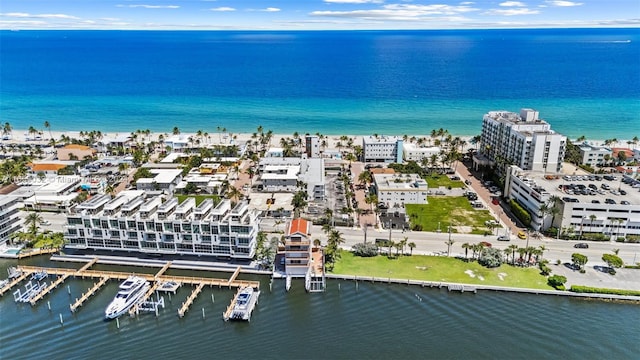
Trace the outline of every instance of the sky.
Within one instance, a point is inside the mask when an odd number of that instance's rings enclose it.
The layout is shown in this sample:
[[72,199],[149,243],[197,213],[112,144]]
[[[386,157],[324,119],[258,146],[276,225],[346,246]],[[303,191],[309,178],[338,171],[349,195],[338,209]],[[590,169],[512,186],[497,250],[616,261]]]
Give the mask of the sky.
[[1,0],[0,5],[0,29],[124,29],[265,30],[422,29],[524,28],[619,27],[640,27],[640,0],[594,0],[462,1],[440,0]]

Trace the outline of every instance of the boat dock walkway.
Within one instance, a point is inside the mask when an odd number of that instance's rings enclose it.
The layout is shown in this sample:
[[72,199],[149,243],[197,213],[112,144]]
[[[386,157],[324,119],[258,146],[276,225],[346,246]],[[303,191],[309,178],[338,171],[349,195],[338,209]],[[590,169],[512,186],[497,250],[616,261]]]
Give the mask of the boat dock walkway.
[[139,305],[145,303],[153,294],[159,286],[161,284],[158,282],[154,282],[153,284],[140,300],[133,306],[129,309],[129,315],[131,316],[135,316],[139,311]]
[[181,319],[188,310],[190,306],[197,296],[202,290],[205,284],[201,283],[197,285],[197,286],[186,300],[178,311],[178,314]]
[[[252,313],[254,309],[258,302],[260,291],[255,289],[248,298],[246,298],[247,295],[243,293],[244,288],[239,288],[225,312],[223,314],[223,318],[225,322],[231,319],[236,320],[241,320],[250,321]],[[242,306],[238,310],[236,307],[238,304],[240,297],[244,295],[245,297],[242,301],[244,302]]]
[[22,273],[22,274],[9,283],[4,286],[4,287],[0,289],[0,296],[3,296],[6,292],[10,290],[19,283],[28,277],[31,273]]
[[55,248],[50,248],[48,249],[39,249],[27,252],[20,252],[16,257],[17,259],[21,259],[34,256],[46,254],[53,254],[59,252],[59,249]]
[[235,295],[234,296],[230,304],[227,308],[226,310],[223,314],[223,318],[226,322],[227,321],[231,318],[232,314],[237,302],[238,297],[242,289],[239,288]]
[[109,279],[108,277],[102,277],[92,288],[88,289],[87,293],[83,293],[81,297],[78,299],[77,297],[74,304],[70,305],[70,308],[71,312],[75,312],[75,311],[78,307],[82,306],[85,301],[99,290]]
[[36,304],[38,300],[39,300],[67,279],[70,275],[66,274],[60,276],[47,287],[32,298],[29,301],[32,306]]

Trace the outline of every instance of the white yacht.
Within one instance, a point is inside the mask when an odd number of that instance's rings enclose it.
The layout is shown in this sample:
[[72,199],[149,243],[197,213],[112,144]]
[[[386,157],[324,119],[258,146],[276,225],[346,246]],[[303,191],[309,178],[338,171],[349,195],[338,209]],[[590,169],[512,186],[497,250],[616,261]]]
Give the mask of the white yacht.
[[233,308],[229,311],[223,315],[224,321],[231,320],[241,320],[250,321],[251,315],[257,303],[260,292],[259,290],[255,290],[251,287],[248,286],[240,290],[236,295],[233,303]]
[[114,319],[126,312],[135,304],[140,301],[150,287],[149,283],[143,278],[134,276],[130,276],[119,286],[120,290],[119,291],[113,300],[107,307],[105,311],[105,319]]

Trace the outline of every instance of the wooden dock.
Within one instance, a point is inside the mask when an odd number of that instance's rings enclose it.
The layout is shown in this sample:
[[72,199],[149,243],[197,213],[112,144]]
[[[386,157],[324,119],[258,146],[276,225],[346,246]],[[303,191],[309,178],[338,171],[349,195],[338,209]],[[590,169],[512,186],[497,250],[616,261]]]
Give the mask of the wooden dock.
[[236,279],[239,274],[241,270],[241,268],[239,265],[232,275],[228,281],[229,288],[230,286],[231,288],[231,283]]
[[178,311],[178,315],[182,318],[190,306],[197,296],[202,290],[205,284],[201,283],[197,285],[197,286],[186,300]]
[[109,279],[108,277],[102,277],[99,282],[95,283],[93,287],[89,289],[88,289],[87,293],[83,293],[81,297],[78,300],[77,298],[74,304],[70,305],[70,308],[71,312],[75,312],[76,309],[81,306],[85,301],[99,290]]
[[29,301],[32,306],[36,304],[38,300],[39,300],[59,285],[67,279],[70,275],[65,274],[60,276],[46,288],[42,291],[40,292]]
[[1,289],[0,290],[0,296],[3,296],[4,294],[23,280],[27,278],[31,273],[22,273],[22,275],[16,278]]
[[225,312],[223,314],[223,319],[226,321],[231,318],[232,314],[238,298],[240,292],[243,289],[239,288],[233,298],[230,304],[227,308]]
[[166,272],[168,270],[172,263],[173,262],[169,261],[156,273],[155,277],[157,278],[164,274],[164,272]]
[[18,260],[19,259],[40,255],[47,254],[51,254],[59,252],[59,249],[55,248],[52,248],[48,249],[39,249],[27,252],[22,253],[22,252],[17,255]]
[[131,316],[135,316],[138,312],[139,303],[140,304],[146,302],[153,294],[159,286],[161,284],[158,282],[154,282],[153,284],[140,300],[129,309],[129,315]]

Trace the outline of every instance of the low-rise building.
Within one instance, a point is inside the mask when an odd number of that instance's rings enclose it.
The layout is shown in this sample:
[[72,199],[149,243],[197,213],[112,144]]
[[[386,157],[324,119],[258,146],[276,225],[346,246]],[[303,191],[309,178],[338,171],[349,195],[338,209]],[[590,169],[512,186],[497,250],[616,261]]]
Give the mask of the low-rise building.
[[379,136],[364,136],[362,145],[363,151],[363,162],[373,162],[402,163],[403,159],[403,138],[398,136]]
[[92,157],[96,154],[96,150],[90,147],[85,145],[74,144],[70,144],[57,149],[57,156],[58,160],[82,160],[88,157]]
[[607,158],[611,159],[612,151],[610,148],[602,146],[592,145],[586,142],[582,142],[584,143],[577,145],[580,152],[581,158],[581,162],[583,165],[587,165],[593,168],[597,167],[604,166],[607,161]]
[[145,190],[151,192],[155,192],[169,194],[173,194],[176,187],[182,179],[182,170],[174,169],[150,169],[149,171],[155,176],[152,178],[141,178],[136,181],[136,190]]
[[77,249],[118,250],[143,253],[162,254],[203,255],[234,259],[250,260],[254,256],[259,222],[258,213],[249,209],[247,202],[240,202],[235,206],[228,200],[223,200],[216,205],[212,199],[207,199],[196,206],[196,198],[188,198],[181,203],[175,198],[169,198],[163,202],[161,197],[144,198],[144,191],[123,191],[115,199],[108,195],[99,195],[75,207],[67,216],[67,223],[65,237],[68,241],[68,247]]
[[311,245],[310,224],[307,220],[300,218],[296,218],[289,223],[286,231],[285,240],[285,271],[287,276],[296,277],[305,277],[307,274],[312,263],[311,256]]
[[416,174],[373,174],[375,192],[378,198],[378,201],[385,204],[389,207],[404,207],[405,204],[428,204],[427,198],[428,186],[425,180],[421,178]]
[[430,159],[434,155],[438,156],[441,152],[441,148],[436,146],[429,147],[419,146],[414,143],[406,143],[406,141],[403,145],[403,155],[404,161],[414,161],[420,163],[424,159]]

